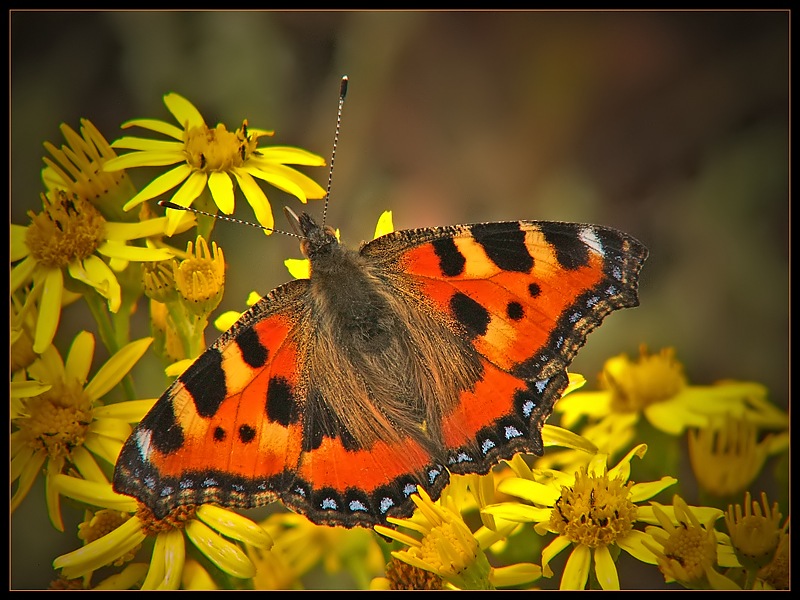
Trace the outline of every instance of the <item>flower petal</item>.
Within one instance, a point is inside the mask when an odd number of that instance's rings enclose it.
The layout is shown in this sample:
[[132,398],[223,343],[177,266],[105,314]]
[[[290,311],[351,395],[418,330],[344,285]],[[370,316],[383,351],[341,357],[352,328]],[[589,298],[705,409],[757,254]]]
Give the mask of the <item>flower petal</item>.
[[10,226],[10,262],[15,262],[28,256],[30,252],[26,242],[26,238],[28,227],[17,225],[12,223]]
[[[139,127],[163,134],[183,142],[184,130],[164,121],[155,119],[133,119],[123,123],[121,126],[122,129],[128,129],[132,127]],[[110,145],[114,148],[114,142]]]
[[87,504],[127,512],[133,512],[137,510],[137,502],[134,498],[114,492],[110,485],[76,478],[61,474],[57,474],[52,477],[53,484],[61,494]]
[[270,234],[274,224],[274,219],[272,214],[271,207],[266,195],[262,189],[248,173],[241,169],[238,169],[233,172],[239,186],[253,210],[257,221],[266,228],[265,233]]
[[57,557],[53,562],[54,569],[62,569],[62,575],[70,579],[79,578],[112,562],[130,551],[143,542],[146,536],[141,530],[139,518],[132,517],[111,532],[72,552]]
[[616,466],[608,470],[608,477],[625,481],[629,480],[630,474],[630,462],[634,456],[637,456],[641,459],[645,454],[647,450],[647,444],[639,444],[629,451],[619,462]]
[[117,460],[123,444],[123,442],[101,435],[88,435],[84,442],[84,446],[95,455],[106,460],[109,464],[114,465]]
[[177,590],[180,586],[182,573],[185,562],[186,552],[184,537],[179,530],[173,530],[164,534],[160,534],[158,538],[165,537],[164,552],[164,562],[165,566],[164,577],[157,589]]
[[206,525],[197,519],[189,521],[184,529],[188,537],[199,550],[223,571],[235,577],[247,579],[253,577],[256,572],[255,566],[239,547],[226,540],[212,530]]
[[112,143],[112,147],[116,149],[126,149],[140,151],[175,152],[182,152],[186,145],[181,141],[157,140],[130,136],[126,136],[116,140]]
[[543,573],[545,577],[553,577],[553,572],[550,568],[548,563],[563,550],[571,545],[571,541],[566,536],[558,536],[542,550],[541,555]]
[[[25,381],[12,381],[10,385],[10,398],[28,398],[37,396],[47,391],[52,388],[52,384],[45,384],[38,381],[27,380]],[[15,418],[13,414],[12,412],[12,418]]]
[[327,163],[322,156],[315,154],[301,148],[288,146],[268,146],[258,149],[257,158],[266,162],[282,164],[291,164],[311,166],[323,166]]
[[95,482],[108,485],[108,480],[92,455],[85,447],[80,446],[72,449],[71,461],[75,466],[84,479]]
[[213,199],[219,210],[228,215],[233,213],[234,209],[234,200],[233,183],[229,175],[226,172],[216,171],[210,174],[208,178],[208,186]]
[[310,261],[307,259],[285,259],[284,263],[291,276],[297,279],[310,279]]
[[203,504],[197,508],[197,517],[218,532],[230,538],[238,540],[255,547],[267,550],[271,548],[274,542],[268,533],[260,526],[249,519],[235,512],[210,504]]
[[164,102],[168,109],[176,119],[180,126],[187,130],[193,127],[200,127],[205,125],[204,119],[196,107],[188,100],[182,96],[176,93],[169,93],[164,96]]
[[388,210],[381,214],[378,220],[374,234],[375,239],[394,231],[392,216],[392,211]]
[[73,378],[79,382],[81,386],[85,386],[94,356],[95,346],[95,339],[93,334],[87,331],[81,331],[74,338],[69,350],[65,363],[65,375],[71,379]]
[[93,586],[92,590],[129,590],[141,582],[145,577],[149,567],[148,563],[130,563],[119,573],[111,575]]
[[33,351],[41,355],[52,342],[60,320],[63,291],[63,277],[61,269],[47,269],[44,274],[44,281],[40,284],[42,288],[39,307],[39,311],[34,338]]
[[167,222],[166,217],[158,217],[138,222],[130,223],[107,222],[105,225],[105,239],[112,241],[126,241],[160,235],[163,235]]
[[111,159],[104,163],[103,168],[104,171],[117,171],[136,167],[149,166],[164,166],[174,164],[185,160],[184,152],[168,151],[134,151]]
[[490,573],[489,579],[492,584],[497,587],[507,587],[528,584],[540,579],[542,575],[542,570],[540,566],[532,563],[519,563],[501,567],[493,567]]
[[24,260],[13,267],[10,276],[10,292],[13,293],[23,285],[32,279],[38,263],[36,259],[32,256],[27,256]]
[[607,546],[603,545],[594,549],[594,554],[595,574],[600,585],[605,590],[620,590],[619,578],[616,566]]
[[[637,530],[631,530],[626,536],[617,538],[616,542],[619,547],[641,562],[649,564],[657,564],[656,556],[642,543],[645,541],[652,543],[653,538],[644,532]],[[640,510],[645,507],[639,507]]]
[[665,489],[677,483],[677,479],[670,476],[664,476],[658,481],[641,483],[637,483],[632,486],[630,491],[631,495],[630,497],[631,501],[637,503],[644,500],[650,499]]
[[10,503],[10,512],[13,512],[19,505],[29,492],[41,470],[47,457],[46,452],[42,450],[33,453],[28,460],[18,467],[19,473],[17,488],[12,497]]
[[545,423],[541,430],[544,446],[560,446],[573,449],[585,451],[589,454],[596,454],[600,451],[591,441],[567,429]]
[[559,589],[564,590],[581,590],[585,589],[591,562],[591,553],[590,548],[582,544],[578,544],[574,548],[565,565]]
[[123,206],[123,210],[127,211],[145,201],[156,197],[170,190],[188,178],[192,171],[192,167],[184,163],[159,176],[148,184]]
[[325,190],[311,178],[290,167],[282,165],[248,161],[246,171],[252,175],[266,181],[272,185],[286,192],[296,196],[303,204],[309,199],[317,199],[325,197]]
[[124,443],[131,434],[131,428],[129,424],[123,420],[106,418],[104,419],[96,419],[89,425],[88,430],[91,434],[102,436]]
[[129,343],[108,359],[85,388],[85,393],[94,400],[99,399],[119,383],[143,355],[154,340],[150,336]]
[[101,295],[107,299],[110,312],[116,313],[121,305],[121,289],[114,273],[104,261],[95,255],[90,255],[82,261],[74,261],[68,265],[68,271],[73,278],[92,287]]
[[107,240],[100,244],[95,251],[102,255],[114,259],[121,259],[125,261],[139,261],[144,262],[148,261],[155,262],[172,258],[175,254],[167,248],[161,248],[134,246],[130,246],[122,242]]
[[125,401],[98,407],[93,410],[93,414],[96,419],[118,419],[130,423],[135,423],[140,421],[150,410],[155,403],[156,399],[146,399],[148,400]]
[[517,477],[509,477],[500,481],[497,486],[497,491],[507,494],[513,495],[533,503],[540,504],[547,506],[552,507],[561,494],[560,489],[534,481]]

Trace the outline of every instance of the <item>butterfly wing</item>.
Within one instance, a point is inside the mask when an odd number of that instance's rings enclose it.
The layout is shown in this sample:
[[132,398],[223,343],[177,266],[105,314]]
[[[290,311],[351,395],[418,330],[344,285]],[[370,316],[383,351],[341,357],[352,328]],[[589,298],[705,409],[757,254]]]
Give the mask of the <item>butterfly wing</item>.
[[302,415],[293,395],[302,372],[301,340],[296,333],[304,316],[303,301],[309,280],[298,280],[277,288],[248,311],[180,376],[172,384],[138,425],[123,447],[115,467],[114,488],[117,492],[134,496],[147,505],[159,519],[178,505],[214,502],[227,506],[252,507],[277,499],[292,483],[302,444]]
[[497,461],[521,451],[543,454],[541,428],[568,382],[566,369],[589,334],[613,310],[638,305],[638,276],[648,250],[631,236],[607,227],[572,223],[528,221],[491,223],[399,231],[368,243],[361,253],[381,258],[399,290],[415,289],[414,303],[423,300],[446,319],[453,330],[468,341],[481,362],[482,373],[473,386],[460,392],[458,402],[442,415],[441,432],[448,470],[457,473],[486,473]]
[[[243,315],[169,387],[135,429],[118,456],[114,477],[114,490],[136,497],[161,519],[177,506],[213,502],[229,507],[250,508],[278,500],[317,523],[351,527],[385,522],[387,515],[410,515],[413,508],[409,498],[421,483],[437,493],[447,484],[447,472],[418,440],[395,435],[368,413],[370,398],[342,349],[320,344],[314,335],[319,327],[310,314],[309,280],[296,280],[274,290]],[[343,373],[348,376],[335,403],[349,407],[345,414],[331,410],[331,400],[320,396],[319,390],[331,390],[331,380],[340,381]],[[369,444],[348,429],[347,412],[360,414],[359,421],[382,435],[370,437]]]

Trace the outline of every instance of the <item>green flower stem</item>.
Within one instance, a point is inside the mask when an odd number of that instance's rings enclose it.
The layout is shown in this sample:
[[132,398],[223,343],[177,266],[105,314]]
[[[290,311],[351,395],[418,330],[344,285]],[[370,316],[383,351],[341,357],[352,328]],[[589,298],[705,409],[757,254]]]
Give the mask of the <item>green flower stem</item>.
[[[110,355],[116,354],[128,341],[130,322],[130,305],[124,301],[117,314],[113,314],[108,310],[105,299],[97,293],[92,292],[85,295],[84,297],[98,327],[98,332],[103,343]],[[126,399],[131,400],[136,398],[132,377],[129,372],[120,382]]]

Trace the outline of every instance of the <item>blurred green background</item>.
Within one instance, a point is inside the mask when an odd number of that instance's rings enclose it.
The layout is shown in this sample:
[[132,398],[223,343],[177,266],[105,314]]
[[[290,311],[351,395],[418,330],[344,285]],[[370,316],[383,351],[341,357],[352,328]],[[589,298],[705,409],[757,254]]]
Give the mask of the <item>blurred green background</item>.
[[[641,307],[613,314],[592,336],[571,367],[594,384],[604,359],[622,352],[635,355],[641,342],[653,349],[674,345],[691,382],[705,384],[730,377],[766,383],[776,404],[788,407],[789,300],[789,12],[347,12],[10,12],[10,219],[26,226],[28,210],[40,210],[42,142],[64,143],[58,127],[63,122],[78,130],[82,116],[91,120],[110,141],[122,135],[119,125],[130,118],[172,119],[161,99],[166,92],[179,92],[196,105],[210,125],[223,121],[232,130],[243,121],[278,132],[268,143],[298,145],[328,157],[333,136],[339,78],[350,76],[328,219],[352,245],[371,237],[380,212],[392,209],[396,228],[521,219],[581,221],[615,226],[641,239],[652,252],[641,275]],[[230,267],[221,310],[242,310],[249,290],[266,291],[288,279],[282,259],[299,256],[296,241],[220,223],[215,231]],[[49,564],[56,555],[75,548],[76,538],[56,533],[44,519],[43,489],[37,485],[11,520],[11,585],[16,588],[41,588],[55,577]],[[66,309],[56,341],[63,353],[76,331],[92,325],[78,306]],[[278,227],[284,226],[282,205],[298,209],[298,201],[268,188]],[[158,397],[166,381],[158,375],[140,382],[140,397]],[[238,195],[236,217],[253,219],[249,205]],[[324,186],[328,169],[305,170]],[[141,186],[156,171],[130,172]],[[622,588],[640,586],[621,573]],[[311,203],[308,210],[319,215],[321,204]],[[135,333],[147,335],[144,318]]]

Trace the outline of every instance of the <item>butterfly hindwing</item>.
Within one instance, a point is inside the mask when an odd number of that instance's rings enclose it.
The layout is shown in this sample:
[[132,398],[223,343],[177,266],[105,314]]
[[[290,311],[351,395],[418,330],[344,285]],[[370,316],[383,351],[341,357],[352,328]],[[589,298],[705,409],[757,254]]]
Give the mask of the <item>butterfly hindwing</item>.
[[137,427],[124,446],[117,462],[114,483],[116,491],[136,496],[160,518],[178,505],[214,502],[230,506],[251,507],[275,500],[291,479],[299,458],[302,429],[300,405],[293,395],[301,365],[294,334],[306,281],[295,281],[278,288],[251,309],[210,347],[171,385]]

